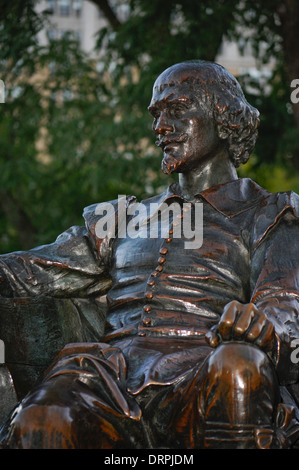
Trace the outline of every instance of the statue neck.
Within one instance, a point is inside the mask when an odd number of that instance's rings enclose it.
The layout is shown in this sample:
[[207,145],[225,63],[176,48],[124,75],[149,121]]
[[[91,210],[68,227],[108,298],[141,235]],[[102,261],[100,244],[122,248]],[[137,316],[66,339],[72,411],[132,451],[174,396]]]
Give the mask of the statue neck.
[[179,173],[179,180],[180,192],[185,199],[189,200],[193,200],[195,195],[203,191],[219,184],[222,184],[238,178],[236,170],[233,164],[226,153],[217,155],[213,158],[201,163],[199,167],[184,173]]

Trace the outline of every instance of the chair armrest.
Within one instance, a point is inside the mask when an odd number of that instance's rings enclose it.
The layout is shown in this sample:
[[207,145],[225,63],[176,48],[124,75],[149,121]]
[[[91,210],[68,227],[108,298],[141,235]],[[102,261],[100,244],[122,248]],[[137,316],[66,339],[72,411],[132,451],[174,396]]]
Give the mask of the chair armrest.
[[0,365],[0,427],[5,421],[11,411],[17,404],[18,400],[16,392],[11,374],[6,364],[2,363]]
[[49,365],[59,351],[68,343],[91,341],[99,341],[102,333],[103,317],[102,311],[98,310],[94,300],[71,299],[43,297],[33,297],[29,298],[0,298],[0,339],[5,343],[5,363],[11,373],[18,398],[22,399],[34,385],[41,374]]

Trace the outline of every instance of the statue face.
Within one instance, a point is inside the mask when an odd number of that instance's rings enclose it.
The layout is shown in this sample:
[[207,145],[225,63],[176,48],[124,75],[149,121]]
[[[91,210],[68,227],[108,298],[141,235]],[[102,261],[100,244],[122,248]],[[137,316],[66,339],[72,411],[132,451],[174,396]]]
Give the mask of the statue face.
[[153,130],[158,136],[156,143],[163,150],[162,171],[167,174],[176,173],[184,173],[196,168],[200,167],[201,162],[205,159],[212,158],[221,142],[215,127],[215,123],[205,110],[201,107],[191,86],[178,76],[172,77],[171,85],[168,77],[163,78],[163,73],[155,83],[151,102],[148,108],[154,119],[153,124]]

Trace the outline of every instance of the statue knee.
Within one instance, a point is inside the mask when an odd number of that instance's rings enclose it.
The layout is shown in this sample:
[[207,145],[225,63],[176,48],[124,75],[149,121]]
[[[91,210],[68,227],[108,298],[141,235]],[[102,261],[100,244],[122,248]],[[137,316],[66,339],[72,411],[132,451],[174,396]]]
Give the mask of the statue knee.
[[279,386],[274,367],[266,353],[254,346],[247,343],[235,342],[228,342],[220,345],[208,358],[204,372],[204,377],[201,398],[202,406],[206,419],[219,421],[219,417],[222,416],[222,422],[243,423],[272,422],[272,416],[279,401]]
[[56,448],[65,448],[63,449],[74,448],[75,442],[72,433],[71,419],[67,409],[57,406],[32,405],[24,408],[20,405],[16,410],[10,424],[9,434],[5,444],[12,449],[38,449],[43,448],[47,449]]
[[229,342],[227,343],[222,343],[208,359],[208,363],[209,373],[215,374],[223,379],[232,380],[236,382],[236,386],[240,386],[242,389],[248,385],[248,380],[255,378],[254,386],[258,386],[259,380],[266,376],[268,380],[276,382],[276,374],[272,363],[267,354],[258,348],[247,343],[235,342]]

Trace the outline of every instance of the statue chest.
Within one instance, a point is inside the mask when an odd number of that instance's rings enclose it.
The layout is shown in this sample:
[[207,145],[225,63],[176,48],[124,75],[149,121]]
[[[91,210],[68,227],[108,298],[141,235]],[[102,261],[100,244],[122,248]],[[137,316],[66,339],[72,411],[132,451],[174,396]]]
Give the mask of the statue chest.
[[[115,240],[111,265],[112,287],[108,294],[108,321],[113,329],[139,322],[145,315],[150,325],[183,323],[195,321],[196,325],[203,325],[205,330],[218,320],[225,304],[232,300],[248,301],[250,261],[248,248],[244,239],[244,232],[239,225],[208,207],[204,208],[202,227],[196,227],[196,221],[193,216],[189,232],[183,230],[183,223],[178,231],[174,232],[174,224],[179,218],[169,220],[168,230],[151,230],[157,236],[153,237],[146,236],[150,233],[150,219],[146,222],[136,238],[129,236]],[[202,230],[202,244],[193,248],[188,237],[197,229]]]

